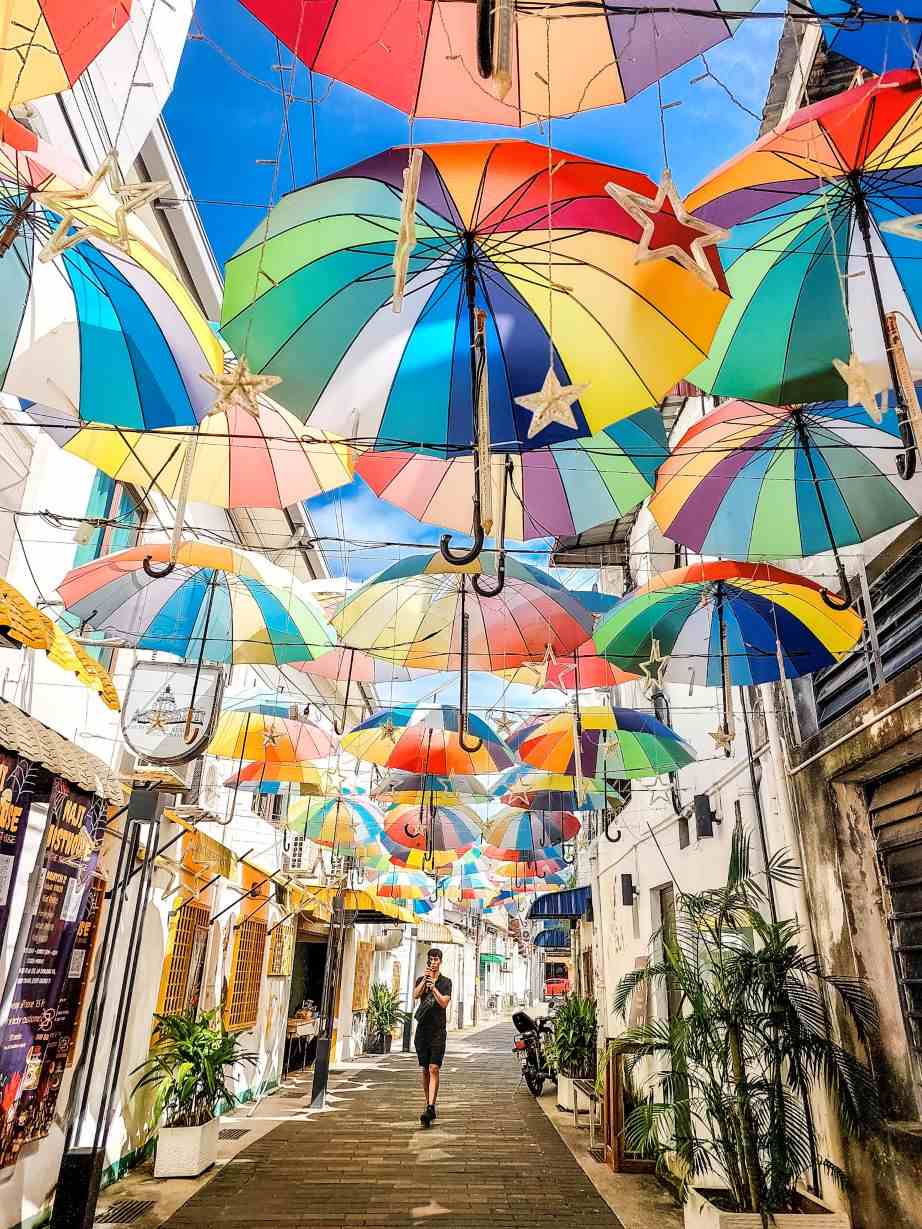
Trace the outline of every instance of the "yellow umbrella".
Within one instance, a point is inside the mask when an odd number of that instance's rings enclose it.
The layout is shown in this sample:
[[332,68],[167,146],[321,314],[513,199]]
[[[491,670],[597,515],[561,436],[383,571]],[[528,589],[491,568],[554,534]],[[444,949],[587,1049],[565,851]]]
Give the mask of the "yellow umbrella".
[[226,711],[221,714],[208,753],[217,757],[277,765],[297,765],[305,761],[324,759],[333,750],[333,742],[328,734],[312,722],[294,720],[256,712]]

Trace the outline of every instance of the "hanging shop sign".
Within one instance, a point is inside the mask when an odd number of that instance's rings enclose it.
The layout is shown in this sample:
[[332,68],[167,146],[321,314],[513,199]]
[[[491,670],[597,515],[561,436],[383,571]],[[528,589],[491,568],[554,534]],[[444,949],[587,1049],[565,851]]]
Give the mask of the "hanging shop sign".
[[0,948],[3,942],[11,909],[17,868],[20,860],[34,791],[41,770],[37,764],[10,751],[0,749]]
[[187,762],[201,755],[211,740],[220,710],[224,678],[222,667],[187,663],[138,662],[132,669],[122,711],[122,728],[126,742],[140,759],[157,764],[177,764]]
[[[48,828],[41,885],[29,929],[8,1018],[0,1034],[0,1169],[13,1164],[24,1144],[48,1134],[56,1107],[57,1097],[78,1014],[68,1006],[75,989],[69,982],[79,938],[90,908],[99,844],[108,809],[107,801],[55,777],[48,806]],[[85,959],[78,959],[81,979],[86,976]]]

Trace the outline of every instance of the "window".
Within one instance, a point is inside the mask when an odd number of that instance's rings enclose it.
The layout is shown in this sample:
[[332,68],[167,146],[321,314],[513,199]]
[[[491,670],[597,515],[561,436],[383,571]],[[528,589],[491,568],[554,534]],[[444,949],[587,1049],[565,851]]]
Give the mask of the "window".
[[679,849],[685,849],[690,843],[690,839],[689,818],[684,815],[679,817],[678,822],[678,829]]
[[922,765],[875,784],[870,790],[869,813],[884,877],[884,886],[890,897],[890,929],[895,969],[908,1041],[918,1057],[922,1057]]
[[199,902],[190,902],[181,907],[172,919],[158,1003],[158,1013],[169,1014],[189,1010],[198,1010],[209,927],[210,909]]
[[[663,947],[673,947],[676,942],[676,912],[674,888],[671,883],[656,890],[658,899],[661,926],[660,941]],[[681,1000],[681,990],[671,974],[666,981],[666,1013],[668,1020],[673,1021],[679,1015]]]
[[283,822],[288,799],[286,794],[281,793],[271,794],[258,792],[253,795],[252,810],[267,822],[277,826]]
[[274,927],[271,934],[267,967],[267,977],[287,977],[292,973],[295,939],[295,926],[290,923],[281,923]]
[[235,935],[231,972],[224,1014],[225,1027],[230,1031],[239,1031],[254,1027],[257,1021],[267,929],[265,921],[249,918],[238,924]]

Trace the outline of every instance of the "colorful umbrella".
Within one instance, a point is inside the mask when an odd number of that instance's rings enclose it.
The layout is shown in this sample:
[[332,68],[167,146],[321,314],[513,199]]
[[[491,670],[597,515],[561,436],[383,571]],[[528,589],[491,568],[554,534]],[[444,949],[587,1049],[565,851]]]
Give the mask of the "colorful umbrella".
[[222,697],[222,711],[250,713],[287,718],[296,718],[296,711],[301,703],[298,698],[288,695],[281,691],[264,688],[253,687],[245,691]]
[[[520,541],[551,536],[569,536],[622,516],[650,495],[657,468],[669,455],[662,415],[654,408],[627,417],[593,436],[511,456],[508,470],[503,455],[493,455],[491,467],[494,509],[506,504],[505,537]],[[404,509],[420,521],[467,533],[471,523],[470,511],[474,497],[475,467],[473,457],[464,456],[448,460],[418,452],[368,452],[359,457],[355,470],[378,496]]]
[[578,691],[582,689],[610,689],[637,677],[619,669],[595,653],[595,647],[591,639],[566,656],[554,657],[549,654],[540,662],[526,662],[514,668],[497,670],[496,674],[511,683],[528,686],[535,690],[552,689],[563,691]]
[[532,863],[559,860],[569,865],[563,856],[561,847],[556,845],[531,847],[525,849],[507,848],[488,844],[482,847],[483,856],[491,862],[508,863]]
[[430,873],[450,867],[471,849],[470,844],[459,849],[437,850],[423,850],[411,849],[391,839],[385,830],[378,837],[379,843],[389,862],[388,870],[395,865],[411,869],[422,870]]
[[[347,598],[331,619],[344,642],[361,648],[382,659],[413,667],[500,670],[530,659],[542,660],[548,649],[560,655],[573,651],[591,635],[595,619],[579,599],[547,573],[513,557],[500,564],[489,553],[461,567],[446,562],[438,551],[430,555],[412,555],[384,569]],[[500,594],[487,587],[492,580],[505,580]]]
[[117,712],[121,710],[121,703],[113,682],[107,670],[78,643],[68,635],[58,625],[54,625],[51,644],[47,651],[49,660],[63,669],[75,675],[81,683],[97,693],[108,709]]
[[6,111],[16,105],[67,90],[128,21],[131,10],[131,0],[80,0],[79,4],[62,4],[55,0],[7,0],[0,14],[0,109]]
[[405,705],[382,710],[374,714],[343,736],[340,742],[341,749],[359,759],[402,771],[450,776],[457,773],[468,776],[480,773],[495,773],[511,766],[514,758],[505,743],[487,723],[474,714],[467,718],[467,733],[481,744],[473,752],[463,748],[461,736],[461,714],[457,708],[445,705],[434,708]]
[[548,875],[554,875],[566,868],[566,864],[561,858],[548,858],[530,862],[520,862],[516,861],[504,862],[494,865],[492,872],[497,879],[528,880],[547,880]]
[[448,899],[457,901],[486,900],[493,896],[496,890],[479,859],[470,853],[454,864],[449,875],[444,876],[438,880],[439,893]]
[[493,791],[473,776],[454,774],[450,776],[404,772],[391,772],[371,790],[371,795],[381,803],[392,803],[410,804],[426,801],[438,806],[467,801],[487,802],[493,798]]
[[[499,847],[504,850],[520,850],[545,849],[573,839],[580,830],[580,821],[575,815],[565,812],[535,812],[506,808],[487,824],[482,834],[486,846]],[[486,856],[493,857],[491,853],[485,848]]]
[[382,830],[382,815],[371,802],[358,796],[340,794],[330,798],[296,798],[289,803],[286,825],[290,830],[301,834],[316,844],[328,848],[347,846],[365,846],[373,842]]
[[823,39],[828,50],[878,74],[888,70],[915,68],[922,45],[922,10],[917,0],[875,0],[872,9],[857,8],[850,0],[811,0],[812,9],[822,20]]
[[[318,606],[294,576],[257,554],[227,546],[191,541],[179,545],[175,566],[169,564],[171,546],[167,543],[146,544],[103,557],[68,573],[58,587],[64,606],[82,623],[138,648],[161,650],[186,658],[203,657],[211,661],[272,665],[309,659],[328,649],[335,639]],[[156,565],[166,565],[166,573],[157,574]]]
[[407,849],[444,851],[448,850],[457,851],[471,846],[480,840],[482,832],[480,821],[475,813],[461,804],[438,806],[434,811],[414,806],[398,806],[386,812],[384,819],[385,834],[394,842]]
[[225,788],[245,792],[272,794],[283,793],[306,796],[324,796],[327,792],[320,772],[307,762],[272,763],[257,761],[245,764],[223,783]]
[[591,707],[583,710],[579,719],[567,710],[528,721],[511,736],[510,744],[525,762],[548,772],[572,775],[576,772],[575,750],[578,724],[581,771],[587,777],[602,775],[612,778],[645,778],[676,771],[695,760],[695,751],[675,731],[649,714],[626,708]]
[[115,428],[87,427],[72,414],[35,405],[26,411],[65,451],[84,460],[117,480],[145,489],[154,485],[171,500],[182,489],[187,452],[195,444],[186,499],[226,508],[285,508],[349,483],[353,476],[353,451],[338,438],[319,431],[309,431],[286,410],[269,402],[261,405],[258,418],[236,404],[211,414],[197,428],[136,432]]
[[598,627],[594,639],[599,651],[620,666],[655,668],[661,680],[701,686],[748,685],[778,680],[781,660],[786,677],[798,677],[830,665],[855,647],[862,634],[863,620],[851,610],[832,608],[824,599],[824,589],[810,579],[767,564],[712,561],[666,572],[628,594]]
[[[888,333],[887,313],[901,313],[910,323],[903,339],[910,369],[922,369],[922,342],[915,331],[922,316],[922,274],[917,245],[899,226],[922,212],[922,90],[916,70],[893,73],[800,110],[714,173],[688,197],[687,207],[708,221],[733,229],[723,248],[733,300],[719,325],[709,356],[690,376],[697,386],[718,394],[774,404],[794,404],[842,397],[843,379],[833,362],[850,363],[849,401],[861,400],[860,377],[865,374],[877,387],[900,387],[896,353]],[[905,400],[899,393],[898,410],[907,447],[912,443]]]
[[434,895],[435,885],[433,880],[423,873],[402,868],[393,867],[389,872],[379,877],[374,887],[374,895],[387,899],[411,900],[426,900]]
[[781,408],[729,400],[699,420],[684,434],[661,470],[650,509],[665,535],[701,554],[746,559],[795,558],[833,550],[839,567],[841,589],[847,593],[847,584],[837,548],[860,543],[922,512],[922,485],[899,481],[897,467],[900,445],[899,423],[893,407],[876,424],[862,407],[851,407],[843,401]]
[[417,118],[452,119],[524,126],[538,119],[624,102],[664,75],[733,35],[740,10],[751,11],[753,0],[730,6],[711,0],[696,11],[637,9],[587,2],[563,6],[554,0],[518,0],[508,6],[509,30],[494,34],[494,5],[430,0],[396,0],[370,6],[358,0],[326,0],[322,3],[293,4],[288,0],[243,0],[244,5],[310,68],[368,93]]
[[322,728],[312,722],[246,711],[223,711],[219,719],[207,753],[219,757],[279,766],[288,765],[294,766],[288,775],[276,778],[299,781],[305,778],[300,765],[306,761],[316,761],[328,757],[334,749],[333,740]]
[[[489,437],[496,450],[543,447],[597,432],[611,423],[657,403],[707,353],[728,296],[671,259],[634,263],[641,227],[604,189],[612,182],[652,197],[657,189],[646,176],[523,141],[481,142],[423,146],[415,222],[416,235],[401,312],[392,301],[395,243],[401,228],[401,192],[409,151],[393,149],[285,196],[227,263],[221,333],[252,369],[281,377],[277,398],[311,423],[379,447],[426,449],[450,458],[479,438],[473,422],[485,368],[489,384]],[[537,415],[516,401],[544,387],[550,359],[572,405],[566,413]],[[710,248],[714,278],[722,285],[719,262]]]
[[509,807],[537,812],[582,811],[600,811],[605,809],[605,784],[595,777],[583,778],[583,797],[578,794],[575,778],[569,775],[541,772],[524,765],[517,765],[502,775],[494,788],[494,795]]

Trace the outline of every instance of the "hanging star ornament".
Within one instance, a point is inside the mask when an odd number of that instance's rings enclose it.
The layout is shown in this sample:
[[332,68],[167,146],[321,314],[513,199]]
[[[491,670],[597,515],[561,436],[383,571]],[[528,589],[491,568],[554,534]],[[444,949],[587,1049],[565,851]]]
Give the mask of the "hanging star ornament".
[[658,639],[651,640],[650,657],[645,661],[640,663],[640,670],[643,676],[642,686],[645,695],[650,699],[656,690],[662,689],[664,674],[669,662],[669,656],[662,656]]
[[712,740],[718,749],[723,751],[725,755],[730,756],[736,733],[723,727],[718,729],[709,733],[709,736]]
[[711,289],[719,289],[718,282],[705,250],[727,239],[729,232],[686,211],[667,167],[663,172],[656,196],[652,199],[613,182],[605,184],[605,192],[641,226],[641,236],[634,253],[635,263],[671,258],[697,276]]
[[897,235],[901,237],[917,241],[922,240],[922,212],[879,223],[880,231]]
[[847,386],[847,401],[850,406],[861,405],[875,422],[880,423],[882,419],[882,410],[877,400],[877,395],[885,390],[887,383],[871,373],[856,354],[851,353],[847,364],[837,358],[832,360],[835,370]]
[[662,802],[671,805],[672,801],[672,794],[671,783],[668,777],[655,776],[652,786],[648,802],[650,807],[654,807],[657,803]]
[[589,384],[561,385],[552,365],[548,369],[542,388],[537,392],[515,398],[515,402],[533,415],[527,434],[530,439],[554,422],[576,430],[577,424],[571,407],[588,388]]
[[202,373],[201,377],[217,391],[219,396],[208,412],[207,417],[237,407],[255,418],[259,417],[259,396],[282,382],[280,377],[252,372],[249,368],[245,357],[241,357],[232,368],[217,375],[210,372]]
[[[167,181],[147,181],[129,184],[124,183],[119,170],[117,153],[110,151],[83,189],[59,190],[32,193],[32,201],[61,216],[61,222],[38,254],[44,264],[88,238],[100,239],[128,255],[132,241],[128,228],[128,217],[159,196],[169,185]],[[78,216],[100,208],[96,195],[103,183],[118,203],[114,213],[114,234],[111,225],[103,227],[92,221],[84,221]]]

